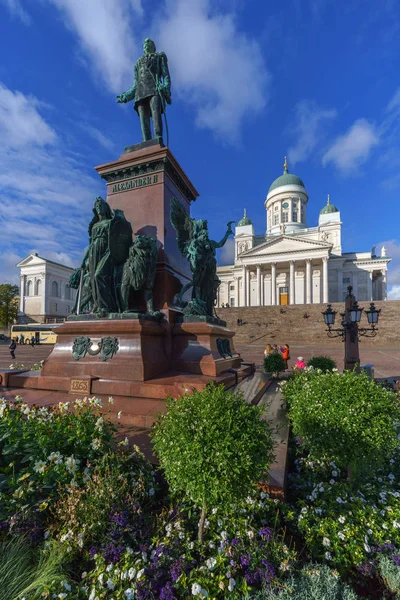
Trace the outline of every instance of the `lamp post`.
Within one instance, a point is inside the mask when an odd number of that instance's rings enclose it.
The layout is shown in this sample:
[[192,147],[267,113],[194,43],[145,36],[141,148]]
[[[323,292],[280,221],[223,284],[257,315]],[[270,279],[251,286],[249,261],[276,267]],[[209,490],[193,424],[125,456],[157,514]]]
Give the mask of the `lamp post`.
[[369,310],[365,310],[370,328],[361,328],[358,326],[364,308],[359,307],[357,301],[352,293],[352,286],[348,286],[348,294],[345,300],[345,312],[339,314],[342,318],[340,328],[333,328],[337,312],[333,310],[331,304],[327,304],[327,309],[322,313],[326,324],[328,337],[342,337],[345,347],[344,370],[352,370],[360,363],[359,348],[359,339],[361,336],[370,337],[375,337],[378,331],[377,326],[381,309],[377,310],[373,302],[371,302]]

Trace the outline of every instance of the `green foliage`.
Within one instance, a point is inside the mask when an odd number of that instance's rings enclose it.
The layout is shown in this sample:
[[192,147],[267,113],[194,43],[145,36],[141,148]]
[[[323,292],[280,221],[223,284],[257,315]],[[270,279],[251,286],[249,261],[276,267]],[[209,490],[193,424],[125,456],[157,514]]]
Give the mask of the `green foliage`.
[[18,286],[7,283],[4,284],[0,284],[0,325],[3,327],[8,328],[16,319],[18,311],[18,300],[19,290]]
[[284,398],[289,406],[289,415],[295,435],[300,437],[311,458],[326,459],[335,462],[339,468],[347,468],[353,477],[359,476],[365,467],[370,470],[385,462],[399,444],[397,426],[400,421],[400,401],[396,394],[377,385],[364,374],[347,371],[341,375],[337,372],[322,373],[318,371],[307,371],[296,374],[283,389]]
[[35,523],[42,523],[47,519],[50,500],[58,495],[60,485],[69,488],[85,481],[90,471],[89,466],[111,446],[114,427],[100,415],[100,401],[95,398],[75,401],[73,411],[69,403],[60,403],[52,408],[28,406],[19,396],[15,403],[0,399],[0,519],[9,523],[10,529],[17,529],[16,524],[22,527],[24,521],[29,528]]
[[285,370],[285,362],[280,353],[274,352],[264,357],[264,368],[265,372],[270,373],[275,376],[278,376],[281,371]]
[[378,565],[379,573],[385,584],[390,591],[391,592],[396,594],[395,598],[400,600],[400,566],[387,556],[381,555],[378,560]]
[[[52,511],[54,519],[51,529],[52,535],[66,544],[69,552],[79,552],[84,546],[89,547],[94,546],[101,547],[106,539],[118,539],[119,544],[123,541],[131,546],[143,541],[145,531],[144,520],[149,521],[150,519],[145,509],[154,495],[154,477],[150,464],[139,452],[125,452],[121,449],[107,453],[98,460],[92,472],[88,477],[85,485],[73,487],[66,492],[61,492],[61,497]],[[135,521],[135,537],[127,524]]]
[[298,573],[292,574],[287,583],[283,584],[281,589],[271,596],[269,592],[260,591],[253,595],[246,596],[244,600],[270,600],[273,598],[277,600],[357,600],[358,597],[352,589],[340,579],[339,573],[322,564],[308,564]]
[[327,356],[314,356],[308,361],[307,366],[312,367],[316,369],[320,369],[322,372],[333,371],[333,369],[336,369],[336,365],[335,361],[331,358]]
[[62,565],[65,558],[65,552],[57,545],[53,543],[45,550],[39,551],[35,550],[22,538],[17,538],[8,543],[4,542],[0,545],[0,600],[19,600],[23,598],[31,600],[40,600],[52,584],[65,590],[71,589],[62,570]]
[[172,492],[186,498],[196,507],[201,507],[226,509],[233,503],[247,496],[261,479],[274,457],[273,450],[274,442],[269,424],[261,418],[261,408],[247,404],[241,394],[236,394],[226,391],[223,385],[217,386],[210,384],[202,391],[195,391],[176,400],[172,398],[167,399],[167,413],[160,416],[153,432],[153,444]]

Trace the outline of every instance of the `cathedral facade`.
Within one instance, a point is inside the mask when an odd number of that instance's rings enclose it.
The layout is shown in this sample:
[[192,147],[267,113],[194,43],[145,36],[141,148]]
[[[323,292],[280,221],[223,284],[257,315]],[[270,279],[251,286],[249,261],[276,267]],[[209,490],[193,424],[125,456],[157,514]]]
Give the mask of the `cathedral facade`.
[[308,196],[303,180],[290,172],[285,158],[283,174],[271,184],[264,204],[267,218],[267,228],[264,236],[256,235],[253,224],[246,214],[236,225],[234,243],[235,247],[234,264],[218,267],[217,274],[221,282],[218,293],[217,306],[238,307],[342,302],[347,294],[347,287],[352,284],[355,297],[360,301],[387,300],[387,267],[390,260],[386,255],[384,246],[377,257],[374,246],[370,252],[342,252],[340,212],[328,197],[327,203],[320,212],[317,227],[307,226],[307,208]]

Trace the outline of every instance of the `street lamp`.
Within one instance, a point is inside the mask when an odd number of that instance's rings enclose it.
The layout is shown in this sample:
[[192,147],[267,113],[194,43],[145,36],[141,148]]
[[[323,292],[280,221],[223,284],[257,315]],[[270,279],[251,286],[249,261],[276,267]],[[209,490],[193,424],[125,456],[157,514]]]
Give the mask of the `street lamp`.
[[337,312],[333,310],[331,304],[328,304],[326,310],[322,312],[327,329],[328,336],[332,338],[341,336],[345,346],[344,370],[353,370],[360,362],[358,341],[361,336],[370,337],[375,337],[378,331],[377,326],[381,309],[377,310],[374,304],[371,301],[369,310],[364,311],[367,316],[368,324],[372,326],[368,328],[360,328],[358,325],[361,320],[362,313],[365,308],[359,307],[358,303],[352,293],[352,286],[348,286],[348,294],[345,301],[345,312],[339,314],[342,318],[340,328],[333,328]]

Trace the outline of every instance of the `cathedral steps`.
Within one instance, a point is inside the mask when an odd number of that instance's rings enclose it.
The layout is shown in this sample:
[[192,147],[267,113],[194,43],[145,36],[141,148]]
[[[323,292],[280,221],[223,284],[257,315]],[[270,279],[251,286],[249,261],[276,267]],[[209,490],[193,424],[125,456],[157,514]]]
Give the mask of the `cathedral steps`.
[[[221,308],[217,309],[218,316],[227,322],[227,328],[235,330],[234,344],[251,344],[260,345],[270,343],[297,345],[320,345],[324,346],[341,344],[341,338],[328,338],[322,314],[327,305],[307,305],[273,306],[240,308]],[[363,344],[372,346],[399,346],[400,338],[399,332],[400,322],[400,300],[374,302],[376,307],[382,310],[380,315],[377,334],[375,338],[363,337]],[[339,313],[344,311],[344,303],[332,303],[332,308],[337,311],[335,327],[340,327],[341,319]],[[363,314],[359,327],[368,327],[367,316]],[[366,310],[369,306],[368,302],[359,302]],[[244,325],[238,326],[237,319],[242,319]]]

